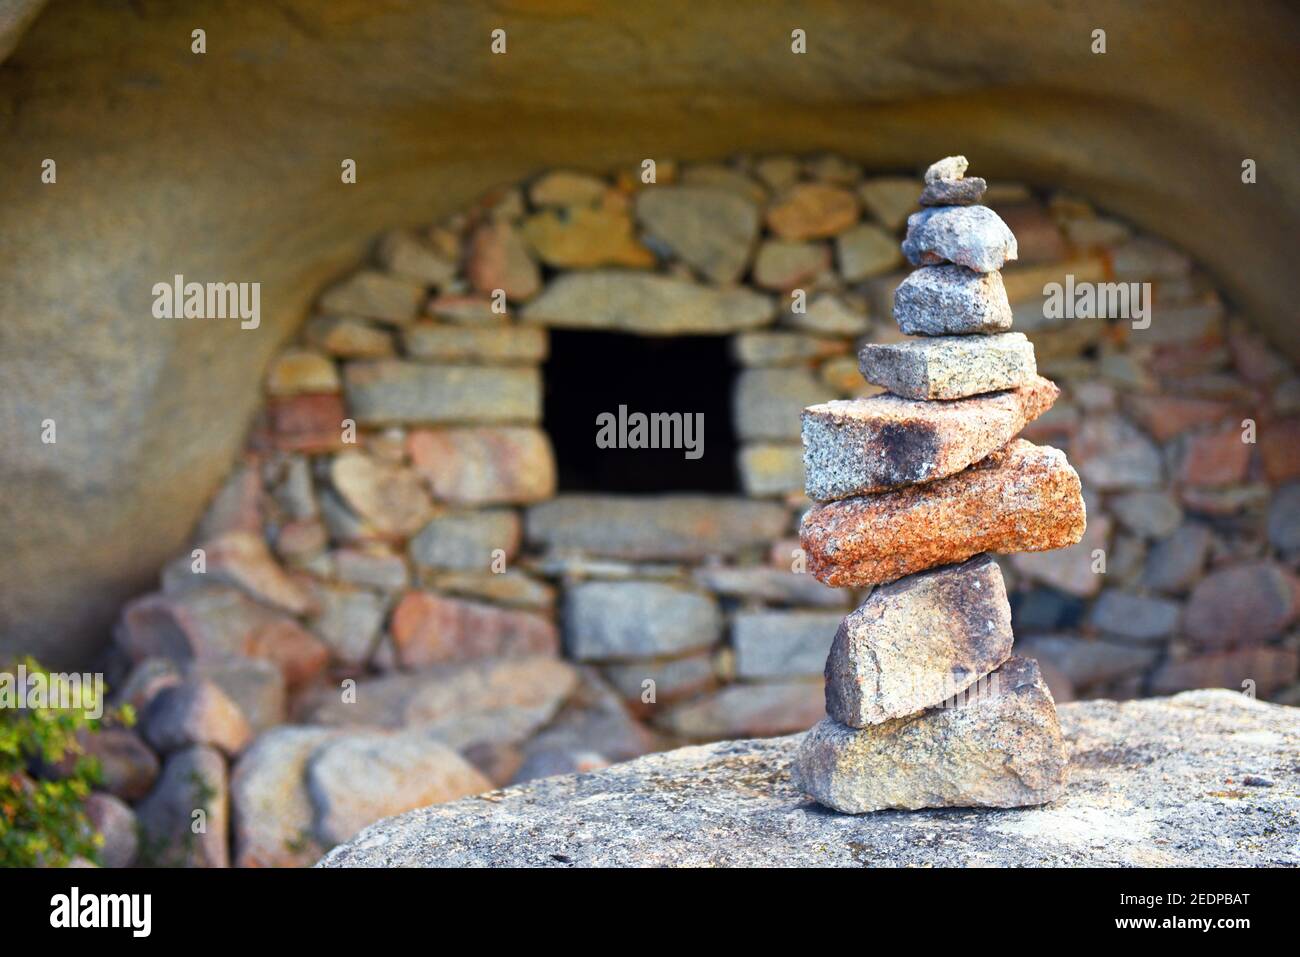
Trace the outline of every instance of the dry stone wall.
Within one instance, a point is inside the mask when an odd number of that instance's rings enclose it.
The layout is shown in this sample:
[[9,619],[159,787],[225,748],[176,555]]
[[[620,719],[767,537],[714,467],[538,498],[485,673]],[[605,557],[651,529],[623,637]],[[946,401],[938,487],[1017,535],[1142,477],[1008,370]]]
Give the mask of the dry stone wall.
[[[120,748],[122,792],[165,846],[196,772],[229,815],[229,839],[184,846],[190,863],[300,864],[371,819],[511,781],[601,766],[684,741],[786,734],[823,716],[822,668],[839,622],[866,592],[829,589],[807,574],[794,530],[807,505],[799,431],[804,406],[876,392],[857,372],[860,345],[907,342],[892,318],[894,292],[906,274],[898,241],[923,185],[917,176],[873,176],[839,156],[777,156],[658,167],[653,185],[635,168],[604,178],[559,170],[492,193],[468,211],[420,230],[382,236],[371,260],[324,291],[298,336],[266,370],[265,405],[244,452],[195,533],[193,551],[163,568],[159,590],[127,605],[115,633],[119,695],[142,711],[141,733]],[[1020,650],[1039,659],[1056,697],[1139,696],[1223,684],[1292,703],[1299,698],[1296,620],[1300,521],[1300,377],[1241,322],[1187,256],[1072,197],[997,185],[984,196],[1019,238],[1019,260],[1001,274],[1016,321],[1063,395],[1022,434],[1065,450],[1083,478],[1089,530],[1077,547],[1001,560]],[[738,372],[732,397],[741,488],[732,496],[557,493],[553,446],[543,428],[543,368],[552,327],[666,336],[729,335]],[[1101,282],[1148,284],[1151,321],[1098,317],[1074,293]],[[1060,318],[1043,305],[1048,284],[1063,285]],[[361,773],[377,763],[396,769],[388,778]]]

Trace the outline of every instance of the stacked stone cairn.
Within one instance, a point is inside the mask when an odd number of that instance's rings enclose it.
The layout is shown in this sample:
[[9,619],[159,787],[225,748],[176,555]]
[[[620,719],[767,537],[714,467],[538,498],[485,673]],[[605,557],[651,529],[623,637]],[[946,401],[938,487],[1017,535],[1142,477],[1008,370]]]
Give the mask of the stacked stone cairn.
[[903,333],[918,338],[863,347],[859,366],[865,379],[888,393],[809,406],[802,414],[807,493],[816,503],[801,520],[800,539],[813,575],[831,587],[876,587],[837,630],[825,668],[827,717],[806,734],[792,766],[799,789],[820,803],[845,813],[952,806],[1017,807],[1051,802],[1064,788],[1067,761],[1054,702],[1034,660],[1013,657],[1010,608],[1000,568],[989,553],[1051,550],[1080,542],[1086,525],[1079,477],[1059,450],[1015,438],[1022,428],[1053,405],[1059,390],[1037,373],[1033,347],[1023,334],[1010,332],[1012,317],[999,269],[1017,256],[1017,241],[1001,217],[980,203],[987,183],[964,175],[968,160],[951,156],[931,166],[902,247],[914,270],[896,291],[893,313]]

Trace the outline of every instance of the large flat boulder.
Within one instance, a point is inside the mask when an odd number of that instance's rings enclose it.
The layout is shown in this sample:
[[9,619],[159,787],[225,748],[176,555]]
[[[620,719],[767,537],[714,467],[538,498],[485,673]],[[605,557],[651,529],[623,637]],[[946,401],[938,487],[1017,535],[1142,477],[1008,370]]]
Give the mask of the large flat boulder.
[[803,735],[766,740],[729,741],[653,755],[592,774],[551,778],[447,804],[422,809],[376,823],[320,861],[324,867],[391,866],[1149,866],[1246,867],[1300,865],[1300,799],[1293,768],[1300,741],[1300,709],[1267,704],[1234,692],[1210,690],[1126,703],[1102,701],[1063,705],[1059,716],[1070,759],[1069,783],[1061,799],[1040,807],[1003,810],[888,811],[851,817],[827,811],[800,794],[790,783],[789,762]]

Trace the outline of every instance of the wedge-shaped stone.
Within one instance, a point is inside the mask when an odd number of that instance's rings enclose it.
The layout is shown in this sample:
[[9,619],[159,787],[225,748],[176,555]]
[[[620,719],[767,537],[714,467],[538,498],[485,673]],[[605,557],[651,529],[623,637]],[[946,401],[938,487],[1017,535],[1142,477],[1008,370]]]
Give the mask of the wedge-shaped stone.
[[888,394],[853,400],[837,400],[809,407],[803,411],[803,458],[806,494],[815,501],[824,502],[940,479],[958,472],[1007,444],[1029,423],[1051,408],[1060,391],[1051,381],[1037,376],[1020,388],[951,402],[921,402]]
[[1037,372],[1033,344],[1021,333],[1010,332],[995,335],[938,337],[894,343],[865,344],[860,354],[860,369],[864,378],[896,395],[914,399],[957,399],[1020,386],[1030,381]]
[[1051,802],[1063,792],[1068,762],[1052,697],[1033,660],[1014,657],[960,697],[955,704],[857,731],[828,717],[807,733],[792,762],[792,780],[798,788],[819,803],[844,813],[856,814],[886,809],[916,809],[934,807],[1020,807]]
[[904,254],[914,266],[933,265],[945,262],[954,263],[982,273],[986,273],[1001,269],[1006,262],[1018,258],[1017,242],[1009,227],[992,209],[984,206],[940,206],[926,208],[909,216],[907,236],[902,246]]
[[1009,604],[999,565],[987,554],[967,562],[912,575],[875,590],[857,610],[844,619],[836,633],[825,666],[827,715],[841,723],[858,729],[934,707],[960,693],[1010,658],[1013,639]]
[[979,273],[958,265],[944,264],[919,268],[908,275],[894,292],[893,313],[901,331],[908,335],[956,335],[1005,331],[1011,328],[1014,317],[1000,272]]
[[1078,543],[1085,529],[1085,509],[1078,476],[1060,450],[1019,440],[968,469],[936,482],[814,506],[803,517],[799,536],[813,576],[833,587],[854,587],[884,583],[932,567],[963,561],[981,552],[1045,551]]

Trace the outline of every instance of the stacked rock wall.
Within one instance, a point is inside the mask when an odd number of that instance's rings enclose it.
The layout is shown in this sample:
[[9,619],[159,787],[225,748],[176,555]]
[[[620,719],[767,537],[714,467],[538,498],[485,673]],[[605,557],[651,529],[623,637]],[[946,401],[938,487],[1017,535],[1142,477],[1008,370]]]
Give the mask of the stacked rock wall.
[[[838,156],[744,158],[720,164],[659,165],[654,185],[633,169],[606,179],[561,171],[494,192],[462,216],[381,238],[370,261],[323,292],[299,336],[268,368],[264,409],[240,461],[194,535],[207,567],[199,579],[191,552],[163,570],[160,589],[125,608],[115,641],[128,696],[145,712],[144,735],[164,758],[161,780],[189,780],[171,762],[223,768],[233,758],[235,861],[284,863],[282,845],[312,849],[341,840],[367,817],[542,773],[601,765],[678,741],[777,734],[806,727],[823,715],[821,670],[838,623],[863,593],[826,588],[807,574],[794,532],[806,506],[798,413],[809,404],[874,392],[857,374],[857,346],[902,339],[890,317],[894,289],[906,274],[897,244],[922,186],[917,177],[873,176]],[[1020,649],[1042,661],[1056,696],[1133,696],[1249,681],[1260,696],[1297,697],[1296,560],[1300,552],[1300,378],[1237,319],[1186,256],[1073,198],[1002,186],[984,197],[1019,237],[1020,259],[1002,273],[1019,329],[1033,341],[1041,372],[1061,384],[1062,398],[1023,435],[1065,449],[1082,475],[1089,518],[1086,540],[1069,550],[1002,559]],[[734,496],[557,494],[552,446],[540,423],[549,327],[663,336],[730,335],[738,371],[732,401],[742,486]],[[1150,283],[1150,323],[1044,309],[1046,285],[1104,282]],[[370,805],[339,806],[354,768],[389,750],[422,775],[377,785]],[[258,837],[249,808],[293,792],[298,820]],[[438,729],[439,749],[400,737],[414,727]],[[357,701],[340,706],[338,681],[357,679]],[[242,729],[203,682],[236,702]],[[159,689],[176,686],[176,702],[153,706]],[[166,831],[167,803],[145,802]],[[290,718],[312,728],[270,731]]]

